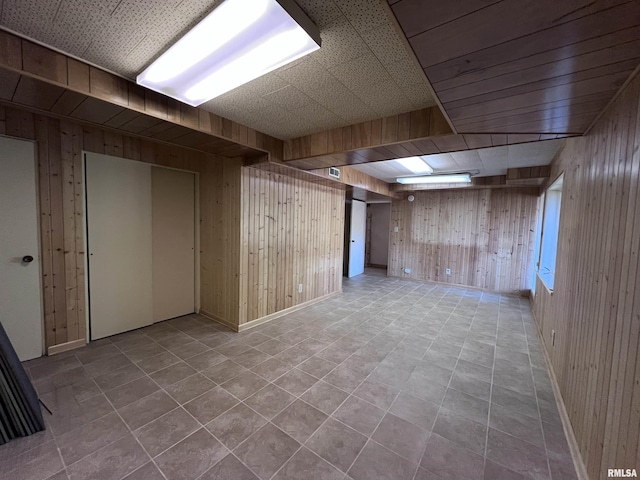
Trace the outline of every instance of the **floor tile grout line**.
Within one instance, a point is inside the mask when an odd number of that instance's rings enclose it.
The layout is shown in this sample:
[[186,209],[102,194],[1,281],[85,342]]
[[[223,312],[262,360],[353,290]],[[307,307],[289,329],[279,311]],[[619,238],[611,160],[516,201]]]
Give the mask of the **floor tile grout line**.
[[[497,348],[497,344],[494,350],[492,369],[489,400],[489,406],[487,424],[487,428],[485,436],[485,446],[483,458],[484,468],[486,471],[487,460],[487,456],[489,445],[489,436],[491,420],[491,409],[493,394],[494,379]],[[496,323],[496,343],[500,322],[500,308],[498,305],[498,320]]]
[[[540,404],[537,391],[537,387],[533,373],[533,367],[529,356],[529,361],[530,371],[533,383],[534,395],[536,402],[537,410],[538,408],[539,421],[541,432],[545,455],[547,463],[547,468],[550,480],[552,478],[551,463],[549,457],[549,450],[547,446],[546,435],[545,436],[544,424],[540,408]],[[529,337],[527,334],[527,345],[529,348]],[[555,399],[555,393],[554,396]]]
[[[372,338],[371,336],[366,343],[354,351],[342,362],[338,364],[331,370],[319,379],[315,375],[311,375],[316,379],[316,383],[321,380],[324,381],[323,379],[330,373],[337,369],[345,361],[350,358],[356,353],[358,349],[366,345],[373,339],[382,334],[389,334],[393,337],[394,336],[397,338],[401,337],[401,339],[396,341],[394,347],[380,360],[375,363],[379,366],[384,360],[386,358],[398,349],[400,344],[410,335],[413,328],[420,323],[427,317],[427,313],[423,314],[421,319],[410,322],[412,323],[407,323],[399,322],[398,325],[400,328],[395,329],[391,328],[409,309],[402,309],[399,311],[394,311],[390,310],[391,316],[395,316],[395,319],[389,319],[385,322],[381,323],[382,328],[376,328],[375,333]],[[333,321],[329,323],[322,329],[312,333],[303,340],[293,345],[289,345],[289,348],[309,339],[311,339],[315,336],[321,334],[324,330],[329,328],[331,325],[335,325],[350,317],[355,317],[359,310],[366,308],[366,303],[364,307],[359,307],[350,313],[345,317],[341,320]],[[332,342],[327,345],[327,347],[335,343],[340,339],[346,337],[355,332],[361,327],[368,323],[368,320],[362,320],[353,323],[348,324],[354,327],[349,330],[340,332],[343,334],[340,337],[334,338]],[[445,289],[445,291],[439,290],[438,292],[439,296],[439,300],[436,304],[447,298],[447,293],[452,291],[452,289]],[[318,352],[306,352],[312,354],[302,362],[300,362],[289,370],[290,371],[295,368],[302,371],[299,367],[303,363],[311,358],[315,357]],[[456,294],[458,301],[456,305],[458,305],[464,300],[465,296],[464,291],[462,293],[458,292]],[[445,328],[446,324],[450,319],[438,323],[440,326],[438,331],[441,332]],[[370,370],[367,376],[359,385],[361,385],[365,381],[370,378],[375,370],[375,366],[374,369]],[[375,380],[390,387],[397,390],[403,390],[395,386],[387,384],[383,381]],[[414,294],[418,289],[417,287],[404,295],[405,297]],[[460,359],[460,352],[457,357],[453,372],[454,373]],[[352,396],[356,396],[351,392],[344,392],[348,395],[345,400],[346,401]],[[533,365],[530,359],[529,366],[531,375],[533,375]],[[413,301],[412,306],[414,306],[418,303],[419,299],[415,301],[415,296],[410,299]],[[525,335],[530,345],[530,339],[526,328],[525,331]],[[252,348],[259,350],[259,344],[254,345],[248,345]],[[452,307],[450,312],[449,317],[455,312],[455,307]],[[187,332],[176,328],[175,330],[188,335]],[[163,345],[161,345],[163,348],[173,354],[173,352]],[[538,413],[540,417],[539,408],[539,404],[536,392],[536,400],[538,404]],[[493,389],[493,371],[492,373],[491,390]],[[449,382],[447,389],[451,388],[451,379],[450,377]],[[426,297],[426,293],[423,292],[420,298]],[[151,341],[158,343],[154,338],[149,337]],[[144,375],[149,376],[154,372],[148,373],[144,372]],[[496,356],[494,355],[493,363],[495,367]],[[180,361],[184,361],[187,357],[184,358],[178,357]],[[331,386],[337,388],[340,390],[343,390],[341,388],[334,385]],[[194,341],[198,341],[197,337],[192,337]],[[215,386],[219,386],[218,382],[213,382]],[[521,312],[520,318],[520,322],[523,322]],[[520,310],[522,310],[522,304],[519,305]],[[421,358],[423,358],[427,355],[424,353]],[[270,337],[270,339],[278,339],[275,337]],[[267,379],[268,384],[273,383]],[[398,394],[396,394],[394,400],[397,399]],[[305,326],[303,325],[296,328],[302,328]],[[96,379],[91,379],[94,384]],[[299,397],[305,394],[303,393],[296,398],[301,398]],[[198,369],[198,373],[202,373],[202,371]],[[476,312],[478,304],[476,301]],[[469,332],[470,327],[465,330]],[[270,359],[274,357],[273,355],[270,355]],[[535,387],[535,378],[533,378],[534,384]],[[394,292],[389,292],[389,296]],[[490,395],[490,400],[492,397],[492,392]],[[210,350],[213,348],[207,346]],[[433,309],[432,305],[429,309]],[[284,335],[287,333],[283,333],[280,335]],[[359,399],[362,400],[366,402],[367,401],[363,399]],[[434,290],[434,289],[428,291],[430,292]],[[183,406],[178,402],[181,407]],[[349,303],[345,304],[349,306]],[[369,436],[369,439],[373,440]],[[394,303],[399,303],[399,301]],[[389,409],[387,407],[387,412]],[[215,347],[212,349],[215,350]],[[303,372],[307,374],[307,372]],[[100,387],[98,387],[101,391]],[[165,389],[161,387],[161,389]],[[536,389],[537,392],[537,386]]]

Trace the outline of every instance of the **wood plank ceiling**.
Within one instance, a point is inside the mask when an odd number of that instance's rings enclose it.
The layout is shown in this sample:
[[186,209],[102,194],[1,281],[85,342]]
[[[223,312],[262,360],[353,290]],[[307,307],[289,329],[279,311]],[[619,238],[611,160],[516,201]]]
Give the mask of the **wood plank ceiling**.
[[462,2],[444,2],[437,0],[391,0],[390,5],[397,19],[446,112],[458,133],[583,134],[640,63],[640,3],[636,0],[539,0],[535,2],[528,0],[470,0]]

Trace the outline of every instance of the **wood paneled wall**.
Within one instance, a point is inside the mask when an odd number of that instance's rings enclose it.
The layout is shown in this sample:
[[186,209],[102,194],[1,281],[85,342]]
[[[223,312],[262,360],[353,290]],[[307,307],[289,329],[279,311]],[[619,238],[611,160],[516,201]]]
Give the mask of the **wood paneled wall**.
[[[393,197],[395,195],[390,184],[351,167],[345,166],[340,167],[340,178],[334,180],[350,186],[356,187],[375,193],[389,197]],[[331,179],[334,178],[329,176],[329,168],[327,168],[310,170],[309,172]]]
[[[520,292],[530,289],[533,277],[532,260],[538,189],[534,188],[516,189],[493,189],[430,191],[415,192],[413,203],[405,199],[392,201],[388,274],[392,276],[470,286],[502,292]],[[451,268],[451,275],[444,274],[447,268]],[[404,273],[405,268],[411,268],[411,274]],[[392,230],[397,226],[398,232]]]
[[242,162],[238,159],[220,158],[215,161],[201,161],[200,178],[200,236],[201,240],[200,251],[201,293],[201,312],[232,326],[236,326],[239,321],[239,287],[241,196],[241,176]]
[[[345,194],[344,189],[309,182],[299,178],[244,166],[242,170],[242,209],[240,275],[240,324],[245,323],[341,290],[342,286],[342,262]],[[299,283],[304,287],[302,293],[297,292]]]
[[155,143],[68,121],[55,119],[21,110],[0,106],[0,134],[35,141],[37,146],[41,227],[41,260],[42,264],[46,346],[50,347],[85,338],[86,334],[85,316],[86,312],[84,258],[84,248],[82,154],[83,150],[200,172],[201,218],[201,283],[202,307],[222,317],[237,321],[238,290],[237,267],[239,236],[239,183],[241,162],[197,152],[184,148]]
[[81,120],[126,130],[169,141],[181,138],[180,144],[191,147],[199,146],[209,153],[215,153],[229,157],[244,154],[256,154],[256,149],[268,152],[272,161],[282,160],[283,141],[214,114],[199,107],[193,107],[144,88],[136,84],[108,72],[27,40],[8,32],[0,31],[0,99],[11,100],[19,104],[62,115],[70,115]]
[[[551,180],[564,172],[555,290],[552,295],[539,283],[533,302],[535,316],[541,331],[578,445],[590,479],[606,478],[608,468],[637,468],[640,464],[640,234],[639,218],[640,212],[640,76],[636,75],[586,137],[568,140],[552,167]],[[551,338],[555,330],[555,343]]]

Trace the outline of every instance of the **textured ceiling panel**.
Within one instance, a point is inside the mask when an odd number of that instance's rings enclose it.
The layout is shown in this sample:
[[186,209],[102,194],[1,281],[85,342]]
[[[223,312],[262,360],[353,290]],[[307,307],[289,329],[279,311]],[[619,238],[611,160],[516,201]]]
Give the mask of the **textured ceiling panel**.
[[[204,108],[279,138],[290,138],[434,105],[427,81],[383,0],[297,0],[300,6],[320,28],[323,44],[321,49],[310,55],[205,104]],[[132,79],[177,39],[219,4],[222,0],[175,0],[153,1],[131,0],[0,0],[0,26]]]
[[[487,148],[483,149],[431,155],[423,157],[436,173],[445,173],[465,171],[475,176],[484,176],[505,175],[508,168],[530,167],[548,165],[553,159],[561,144],[562,140],[551,140],[514,145]],[[394,160],[350,166],[374,177],[390,183],[395,183],[396,178],[400,176],[409,176],[414,175]]]

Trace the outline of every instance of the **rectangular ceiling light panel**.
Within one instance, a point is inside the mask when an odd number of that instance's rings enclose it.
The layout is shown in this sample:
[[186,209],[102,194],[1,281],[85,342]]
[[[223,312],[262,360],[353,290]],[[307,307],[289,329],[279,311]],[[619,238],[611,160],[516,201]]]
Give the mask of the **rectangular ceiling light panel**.
[[413,173],[418,173],[429,174],[433,173],[433,168],[426,163],[422,158],[417,156],[409,157],[395,159],[399,164]]
[[193,106],[199,105],[318,49],[321,43],[319,30],[293,0],[226,0],[136,77],[138,84]]
[[464,174],[434,175],[430,176],[403,177],[397,178],[397,182],[403,184],[425,184],[448,183],[471,183],[471,179],[470,174],[466,173]]

